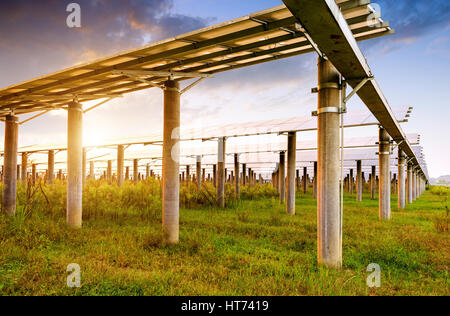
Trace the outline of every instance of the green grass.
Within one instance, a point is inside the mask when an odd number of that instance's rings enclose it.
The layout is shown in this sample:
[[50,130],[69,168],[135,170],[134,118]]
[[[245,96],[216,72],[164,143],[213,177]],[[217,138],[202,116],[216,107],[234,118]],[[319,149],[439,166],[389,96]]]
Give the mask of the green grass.
[[[435,223],[448,222],[448,189],[433,188],[402,212],[396,208],[396,196],[392,198],[392,220],[383,222],[378,219],[378,202],[370,200],[366,193],[362,203],[356,203],[355,196],[345,195],[343,266],[341,271],[330,270],[316,265],[316,203],[310,194],[298,194],[296,204],[297,216],[289,217],[269,185],[242,189],[245,200],[238,204],[232,202],[232,186],[227,187],[227,209],[221,210],[212,207],[210,194],[215,195],[213,186],[202,189],[208,192],[200,192],[194,187],[182,188],[183,207],[180,213],[180,245],[166,246],[161,243],[160,186],[151,181],[135,186],[128,184],[122,189],[99,182],[89,183],[85,189],[85,201],[86,217],[81,231],[75,231],[66,227],[64,219],[64,185],[44,186],[31,196],[24,188],[20,188],[18,213],[15,219],[0,216],[0,295],[449,295],[450,238],[448,232]],[[72,290],[66,286],[66,267],[71,263],[80,264],[82,272],[82,288]],[[381,265],[381,287],[371,289],[366,286],[367,267],[371,262]]]

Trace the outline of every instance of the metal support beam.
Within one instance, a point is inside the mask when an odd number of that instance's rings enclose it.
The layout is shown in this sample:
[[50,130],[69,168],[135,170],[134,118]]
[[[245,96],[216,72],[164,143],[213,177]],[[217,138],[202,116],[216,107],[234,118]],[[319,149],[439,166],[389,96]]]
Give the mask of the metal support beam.
[[83,154],[82,129],[83,113],[82,104],[75,102],[69,103],[68,118],[68,130],[67,134],[68,139],[67,164],[67,224],[73,228],[81,228],[82,224],[82,166]]

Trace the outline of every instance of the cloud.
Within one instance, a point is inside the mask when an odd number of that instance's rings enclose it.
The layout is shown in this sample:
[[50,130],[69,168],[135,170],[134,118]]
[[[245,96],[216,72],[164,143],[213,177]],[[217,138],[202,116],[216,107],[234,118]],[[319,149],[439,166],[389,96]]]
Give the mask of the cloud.
[[70,1],[50,0],[39,1],[23,0],[2,0],[0,4],[0,62],[2,72],[10,75],[0,77],[0,86],[4,86],[42,75],[82,62],[105,56],[200,28],[209,24],[215,19],[209,18],[202,18],[170,13],[173,8],[173,0],[77,0],[81,8],[81,28],[68,28],[66,24],[68,13],[66,7]]
[[430,0],[428,1],[418,0],[398,1],[386,0],[376,0],[375,2],[381,6],[381,15],[383,19],[390,22],[391,26],[397,33],[393,36],[364,42],[360,45],[365,49],[374,49],[379,53],[386,54],[417,42],[422,38],[437,31],[444,30],[450,26],[450,2],[447,0]]

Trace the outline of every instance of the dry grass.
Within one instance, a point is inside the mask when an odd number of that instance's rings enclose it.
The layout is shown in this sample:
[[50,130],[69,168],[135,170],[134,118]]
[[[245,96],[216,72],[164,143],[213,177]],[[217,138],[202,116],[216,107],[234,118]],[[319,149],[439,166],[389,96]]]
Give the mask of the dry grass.
[[[195,198],[197,188],[189,188],[184,204],[193,207],[181,209],[180,228],[181,243],[175,247],[161,244],[161,217],[159,183],[147,182],[137,186],[128,185],[121,189],[100,183],[89,183],[85,189],[85,210],[88,214],[81,232],[67,229],[64,222],[64,185],[42,186],[48,201],[40,192],[28,200],[22,187],[19,192],[19,215],[13,219],[0,216],[0,295],[449,295],[449,269],[450,239],[447,231],[435,228],[434,218],[447,216],[446,206],[448,193],[429,191],[405,210],[394,209],[391,222],[379,222],[377,201],[371,201],[366,194],[363,203],[357,203],[354,196],[347,195],[345,202],[344,243],[344,267],[342,271],[329,270],[316,266],[316,207],[311,195],[297,195],[297,215],[288,217],[269,187],[244,188],[248,192],[242,204],[231,202],[232,188],[227,188],[228,206],[224,211],[210,205],[207,198]],[[82,270],[82,288],[72,289],[66,287],[66,266],[71,263],[78,263]],[[382,288],[369,289],[366,285],[366,267],[371,263],[378,263],[382,270]],[[391,205],[397,205],[394,196]]]

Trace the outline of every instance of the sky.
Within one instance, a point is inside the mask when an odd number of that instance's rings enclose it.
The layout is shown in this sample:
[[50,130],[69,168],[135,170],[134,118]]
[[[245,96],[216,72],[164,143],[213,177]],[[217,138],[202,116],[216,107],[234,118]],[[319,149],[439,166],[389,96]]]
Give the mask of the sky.
[[[0,88],[81,63],[242,16],[282,4],[282,0],[78,0],[81,10],[81,28],[68,28],[66,7],[72,1],[48,0],[1,0],[0,7]],[[360,45],[377,80],[392,107],[407,105],[414,107],[410,121],[402,126],[406,133],[420,133],[431,178],[450,174],[450,145],[448,139],[450,132],[450,75],[450,2],[446,0],[377,0],[384,20],[388,20],[396,31],[395,35],[364,42]],[[223,73],[204,81],[182,97],[182,125],[197,127],[296,116],[310,115],[317,106],[317,95],[311,94],[311,88],[317,86],[317,57],[314,53]],[[109,103],[87,114],[84,119],[84,136],[90,140],[119,137],[141,136],[162,130],[162,93],[157,88],[131,94]],[[55,111],[20,127],[19,146],[66,142],[66,112]],[[376,135],[377,129],[365,127],[346,130],[346,137]],[[356,97],[349,104],[349,111],[364,109],[364,104]],[[311,132],[297,136],[302,140],[316,137]],[[2,127],[0,134],[2,140],[5,131]]]

